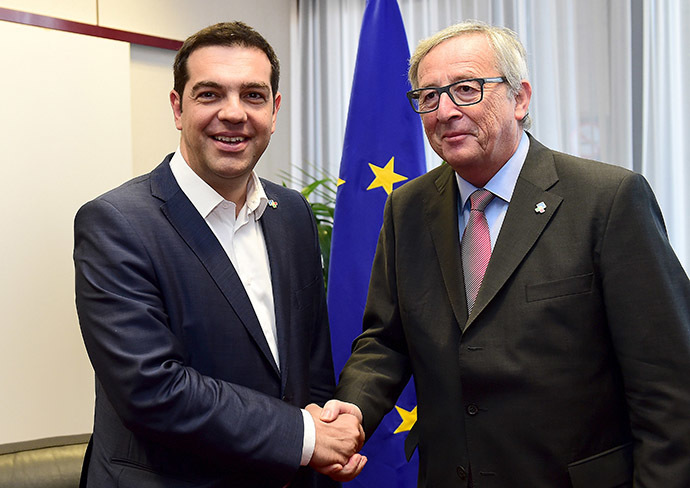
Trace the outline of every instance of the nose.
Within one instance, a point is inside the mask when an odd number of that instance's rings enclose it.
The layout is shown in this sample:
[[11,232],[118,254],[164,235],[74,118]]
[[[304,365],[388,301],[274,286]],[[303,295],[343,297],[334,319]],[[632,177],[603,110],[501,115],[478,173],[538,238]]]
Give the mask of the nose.
[[235,95],[229,95],[224,101],[218,113],[219,120],[226,121],[233,123],[240,123],[246,121],[247,117],[246,111],[239,97]]
[[463,114],[451,99],[447,92],[440,95],[438,108],[436,111],[436,115],[439,120],[444,121],[449,120],[454,117],[461,117]]

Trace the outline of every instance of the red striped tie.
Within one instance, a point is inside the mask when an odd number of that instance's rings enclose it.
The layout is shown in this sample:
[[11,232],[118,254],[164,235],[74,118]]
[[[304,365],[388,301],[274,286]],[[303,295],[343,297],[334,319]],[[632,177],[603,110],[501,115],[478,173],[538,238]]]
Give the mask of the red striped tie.
[[488,225],[484,210],[494,197],[492,193],[485,189],[479,189],[470,195],[470,215],[462,237],[461,246],[461,251],[465,280],[465,285],[468,308],[468,313],[472,309],[484,276],[491,254],[491,243]]

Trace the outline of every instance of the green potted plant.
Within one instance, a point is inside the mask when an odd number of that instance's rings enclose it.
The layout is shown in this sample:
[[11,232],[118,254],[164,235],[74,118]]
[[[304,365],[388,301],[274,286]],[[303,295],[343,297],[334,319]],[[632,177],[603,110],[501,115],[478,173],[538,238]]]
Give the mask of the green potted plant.
[[286,181],[294,186],[301,187],[300,192],[308,201],[315,217],[322,257],[323,264],[324,284],[328,284],[328,273],[330,258],[330,251],[337,186],[336,179],[322,169],[311,166],[315,174],[300,168],[298,177],[283,171],[279,174],[284,180],[282,185],[287,186]]

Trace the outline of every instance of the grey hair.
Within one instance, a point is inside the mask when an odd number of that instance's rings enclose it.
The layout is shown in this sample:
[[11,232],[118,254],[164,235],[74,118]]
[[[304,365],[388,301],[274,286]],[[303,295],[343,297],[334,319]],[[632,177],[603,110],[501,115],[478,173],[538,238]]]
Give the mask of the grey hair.
[[[528,72],[525,49],[515,32],[505,27],[492,26],[483,22],[475,20],[469,20],[448,27],[427,38],[420,41],[410,59],[409,79],[413,89],[418,88],[418,70],[421,60],[435,47],[446,40],[464,35],[479,34],[485,35],[493,50],[496,69],[506,78],[512,95],[517,95],[522,89],[521,81],[528,80]],[[528,113],[521,122],[525,131],[531,127],[531,119]]]

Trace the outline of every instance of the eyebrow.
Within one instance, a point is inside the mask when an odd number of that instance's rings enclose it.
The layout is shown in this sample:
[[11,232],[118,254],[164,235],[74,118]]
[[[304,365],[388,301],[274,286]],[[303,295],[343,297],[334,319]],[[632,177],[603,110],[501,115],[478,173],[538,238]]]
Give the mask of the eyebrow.
[[447,85],[432,85],[420,86],[419,89],[430,88],[441,88],[463,81],[474,79],[478,78],[477,77],[471,76],[463,76],[465,77],[460,77],[451,82],[446,84]]
[[266,89],[270,90],[271,88],[269,85],[263,82],[250,82],[242,85],[242,88],[249,88]]
[[[192,88],[190,95],[193,96],[201,90],[210,88],[222,90],[224,86],[219,83],[212,81],[207,80],[205,81],[201,81],[196,83]],[[262,82],[249,82],[241,84],[241,89],[246,89],[250,88],[257,89],[266,89],[270,91],[271,87],[267,84]]]
[[195,84],[192,88],[190,94],[193,95],[198,92],[198,91],[203,89],[210,88],[220,89],[223,87],[218,83],[210,81],[200,81]]

